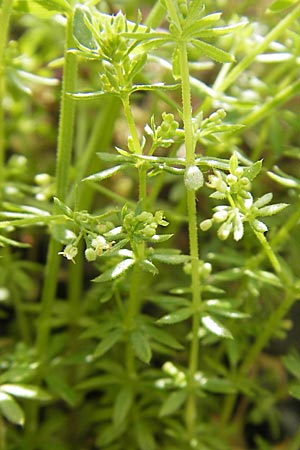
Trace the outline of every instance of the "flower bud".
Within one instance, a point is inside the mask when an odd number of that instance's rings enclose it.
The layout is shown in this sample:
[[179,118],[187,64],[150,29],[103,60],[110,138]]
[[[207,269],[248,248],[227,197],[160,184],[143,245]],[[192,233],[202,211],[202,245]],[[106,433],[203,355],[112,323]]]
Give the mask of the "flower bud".
[[97,256],[96,251],[92,248],[90,247],[85,250],[85,256],[87,260],[87,261],[92,262],[90,261],[95,261]]
[[202,231],[206,231],[210,229],[213,223],[211,219],[207,219],[203,221],[202,221],[199,226]]

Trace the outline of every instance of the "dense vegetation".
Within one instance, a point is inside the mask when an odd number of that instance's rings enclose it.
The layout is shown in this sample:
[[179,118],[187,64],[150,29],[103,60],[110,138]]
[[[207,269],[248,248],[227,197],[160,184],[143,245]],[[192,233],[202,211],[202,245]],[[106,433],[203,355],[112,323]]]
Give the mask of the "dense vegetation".
[[0,14],[0,224],[1,230],[0,315],[0,450],[228,450],[267,449],[296,450],[300,448],[300,393],[299,300],[300,288],[299,249],[299,178],[300,0],[252,1],[170,0],[109,2],[93,0],[2,0]]

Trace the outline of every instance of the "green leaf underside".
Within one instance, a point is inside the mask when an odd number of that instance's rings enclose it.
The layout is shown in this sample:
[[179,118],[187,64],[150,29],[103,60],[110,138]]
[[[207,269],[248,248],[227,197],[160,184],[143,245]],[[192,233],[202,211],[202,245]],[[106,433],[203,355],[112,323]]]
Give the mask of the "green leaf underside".
[[205,328],[212,333],[220,337],[233,339],[233,337],[230,331],[226,328],[217,320],[211,316],[206,316],[201,317],[201,321]]
[[126,259],[122,261],[112,268],[108,270],[93,280],[95,282],[103,282],[113,280],[119,277],[125,273],[134,263],[135,265],[135,260],[130,258],[131,259]]
[[156,322],[160,324],[165,324],[167,325],[181,322],[187,319],[192,316],[193,312],[190,308],[183,308],[176,311],[166,315],[161,318]]
[[201,51],[201,53],[216,61],[220,63],[225,63],[234,62],[235,58],[231,54],[212,45],[205,42],[193,39],[191,42],[197,49]]
[[110,168],[91,175],[83,179],[82,181],[101,181],[105,179],[109,178],[117,173],[121,170],[125,169],[126,165],[118,165]]
[[51,396],[43,389],[37,386],[20,384],[3,384],[5,385],[1,385],[1,391],[6,393],[17,397],[31,399],[36,400],[47,401],[51,399]]

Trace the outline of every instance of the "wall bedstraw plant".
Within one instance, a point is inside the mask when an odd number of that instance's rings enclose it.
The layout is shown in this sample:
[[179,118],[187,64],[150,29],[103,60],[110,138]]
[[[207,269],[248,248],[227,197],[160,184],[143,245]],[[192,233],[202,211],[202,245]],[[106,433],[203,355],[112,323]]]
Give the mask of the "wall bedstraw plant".
[[[52,448],[118,450],[181,450],[272,449],[278,443],[288,450],[299,448],[299,430],[287,425],[280,409],[283,405],[297,422],[299,416],[291,398],[299,399],[299,350],[292,340],[290,314],[296,314],[300,287],[296,248],[299,217],[299,178],[292,161],[299,162],[297,120],[299,1],[274,1],[265,15],[253,19],[245,4],[239,18],[223,1],[224,15],[209,1],[162,0],[152,6],[141,4],[141,12],[129,1],[121,8],[108,2],[59,0],[2,1],[3,45],[0,52],[0,86],[4,99],[0,110],[1,192],[1,272],[0,299],[3,304],[0,377],[0,446],[4,449],[45,450]],[[43,153],[43,143],[51,148],[56,139],[56,150]],[[53,112],[58,118],[57,137],[53,130]],[[20,111],[36,110],[26,121]],[[280,342],[283,358],[272,349]],[[54,28],[50,41],[45,40],[49,26]]]

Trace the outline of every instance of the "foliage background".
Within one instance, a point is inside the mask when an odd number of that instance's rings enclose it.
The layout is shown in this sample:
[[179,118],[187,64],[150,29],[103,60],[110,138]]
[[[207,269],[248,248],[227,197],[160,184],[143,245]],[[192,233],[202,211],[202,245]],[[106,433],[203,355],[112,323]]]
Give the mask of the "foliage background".
[[[299,423],[300,374],[299,337],[299,129],[299,1],[207,1],[205,14],[223,11],[218,27],[248,19],[249,23],[232,34],[210,37],[210,44],[236,56],[234,63],[204,57],[194,48],[189,51],[193,116],[203,110],[202,133],[195,149],[206,184],[196,193],[197,225],[212,217],[221,198],[210,198],[215,171],[236,173],[236,156],[240,166],[257,172],[250,183],[254,200],[272,192],[274,204],[290,204],[277,215],[266,214],[263,220],[269,229],[259,241],[250,224],[245,225],[243,239],[220,239],[218,220],[208,231],[199,230],[199,275],[203,304],[200,317],[207,317],[194,332],[193,324],[199,311],[191,310],[191,265],[186,193],[187,187],[178,158],[183,156],[185,120],[180,89],[145,89],[133,94],[129,114],[115,94],[83,101],[70,94],[99,91],[105,64],[86,58],[87,51],[78,45],[90,38],[87,21],[79,12],[73,29],[66,34],[66,20],[76,8],[75,2],[3,1],[0,62],[2,108],[0,120],[1,154],[1,282],[0,449],[128,449],[155,450],[298,449],[300,444]],[[129,21],[136,22],[138,8],[145,22],[159,32],[168,29],[166,9],[162,3],[124,1],[120,2],[79,2],[78,12],[88,6],[110,15],[122,10]],[[178,83],[171,43],[159,48],[149,46],[147,69],[137,73],[133,82],[150,86],[160,81],[169,86]],[[143,175],[127,135],[141,142],[145,135],[144,155],[151,153],[151,130],[165,122],[165,141],[155,148],[154,156],[163,159],[150,161]],[[191,365],[191,340],[201,343],[196,368]],[[168,240],[151,241],[153,227],[158,236],[168,235]],[[76,247],[73,265],[67,246]],[[78,56],[65,50],[77,47]],[[121,276],[113,275],[117,266]],[[128,152],[118,154],[116,147]],[[148,186],[141,196],[143,183]],[[69,146],[72,154],[63,153]]]

